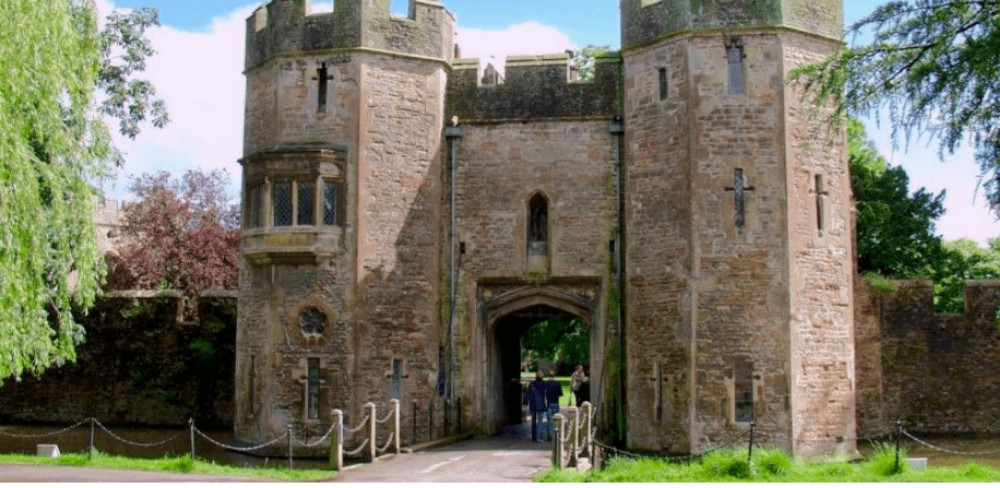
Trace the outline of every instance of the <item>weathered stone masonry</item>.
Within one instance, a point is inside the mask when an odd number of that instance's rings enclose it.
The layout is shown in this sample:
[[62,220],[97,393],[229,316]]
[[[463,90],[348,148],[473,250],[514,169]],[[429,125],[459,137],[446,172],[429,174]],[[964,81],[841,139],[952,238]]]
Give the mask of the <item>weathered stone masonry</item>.
[[[349,422],[367,400],[383,406],[399,395],[404,405],[461,400],[463,428],[490,434],[519,415],[518,373],[519,339],[535,317],[579,317],[591,327],[591,373],[603,427],[623,415],[629,447],[696,453],[744,432],[752,419],[780,445],[802,453],[853,451],[854,403],[852,322],[848,183],[842,133],[817,133],[798,106],[798,92],[783,81],[788,69],[836,50],[841,24],[840,2],[622,1],[623,52],[597,58],[594,82],[574,82],[567,54],[510,57],[502,84],[482,77],[478,60],[454,59],[454,20],[438,1],[413,0],[407,19],[389,16],[387,0],[337,0],[333,14],[308,15],[308,2],[275,0],[248,19],[246,142],[244,164],[245,217],[237,358],[237,433],[249,440],[267,440],[290,424],[322,427],[333,407],[345,408]],[[618,354],[617,317],[624,317],[625,356]],[[617,253],[625,252],[624,269],[617,269]]]

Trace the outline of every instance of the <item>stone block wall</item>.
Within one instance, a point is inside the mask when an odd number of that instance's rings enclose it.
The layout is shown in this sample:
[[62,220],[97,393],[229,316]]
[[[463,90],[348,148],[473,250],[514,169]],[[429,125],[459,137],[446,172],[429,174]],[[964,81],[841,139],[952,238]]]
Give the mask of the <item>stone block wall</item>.
[[902,419],[907,431],[925,433],[960,433],[993,434],[1000,432],[1000,375],[1000,327],[996,318],[1000,300],[1000,282],[971,281],[966,284],[965,312],[961,314],[936,314],[933,307],[933,285],[928,281],[896,282],[893,291],[871,291],[867,285],[858,287],[858,356],[856,367],[859,385],[863,385],[863,395],[858,396],[858,423],[860,436],[874,436],[890,431],[895,420]]
[[183,317],[184,298],[178,293],[122,292],[101,298],[88,314],[76,314],[86,330],[86,342],[77,348],[78,361],[47,370],[41,377],[27,377],[21,382],[8,381],[0,390],[0,422],[69,424],[92,415],[107,425],[183,426],[193,417],[201,428],[230,428],[233,420],[233,372],[236,325],[235,294],[231,292],[208,294],[199,299],[197,321],[186,321]]

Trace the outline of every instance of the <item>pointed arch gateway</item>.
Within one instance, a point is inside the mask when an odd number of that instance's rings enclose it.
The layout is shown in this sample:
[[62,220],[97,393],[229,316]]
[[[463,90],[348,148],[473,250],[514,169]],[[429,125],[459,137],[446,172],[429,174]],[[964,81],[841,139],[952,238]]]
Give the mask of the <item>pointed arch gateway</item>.
[[[590,358],[601,357],[601,336],[596,325],[600,323],[598,298],[599,282],[594,280],[585,284],[528,284],[481,287],[480,292],[477,343],[472,355],[473,380],[471,398],[479,429],[489,434],[501,432],[505,425],[520,424],[522,397],[520,376],[521,356],[521,338],[532,327],[543,320],[580,318],[590,330]],[[596,387],[600,373],[599,361],[591,361],[591,376]],[[596,390],[591,397],[600,398]]]

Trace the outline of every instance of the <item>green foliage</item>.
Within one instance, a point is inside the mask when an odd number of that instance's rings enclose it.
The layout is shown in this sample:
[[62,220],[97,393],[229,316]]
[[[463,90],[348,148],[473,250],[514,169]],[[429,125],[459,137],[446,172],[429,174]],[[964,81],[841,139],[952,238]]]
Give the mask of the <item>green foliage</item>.
[[981,166],[987,198],[995,211],[1000,209],[1000,29],[1000,3],[993,1],[961,0],[896,0],[887,2],[848,28],[848,35],[869,31],[873,34],[871,43],[843,49],[824,60],[791,70],[790,79],[804,81],[808,97],[819,106],[835,103],[834,122],[846,115],[877,115],[882,109],[887,109],[895,137],[901,131],[908,138],[927,134],[940,140],[940,152],[953,152],[964,139],[969,139],[976,150],[976,158]]
[[167,472],[230,476],[261,480],[292,481],[313,481],[330,480],[336,476],[336,470],[308,469],[300,469],[290,470],[286,467],[265,468],[228,466],[199,460],[193,460],[188,456],[168,456],[157,459],[134,458],[108,455],[95,450],[93,459],[88,459],[87,453],[63,453],[59,458],[44,458],[32,455],[4,454],[0,456],[0,464],[11,464],[57,466],[69,466],[121,470]]
[[[580,473],[575,470],[549,470],[536,477],[536,481],[551,482],[792,482],[943,482],[1000,481],[1000,470],[971,463],[961,467],[929,467],[924,471],[907,470],[903,461],[901,470],[896,471],[894,445],[884,445],[870,458],[861,462],[822,462],[792,461],[787,453],[774,449],[754,450],[752,465],[747,465],[747,449],[715,451],[689,463],[649,458],[632,459],[621,457],[611,457],[603,470]],[[901,459],[905,459],[906,453],[901,451]]]
[[890,293],[896,290],[896,285],[889,279],[883,276],[873,272],[867,272],[863,274],[864,279],[870,284],[873,290],[880,293]]
[[937,311],[942,312],[961,313],[964,309],[964,285],[967,280],[995,280],[1000,279],[1000,239],[991,239],[987,248],[980,247],[976,242],[969,239],[961,239],[944,243],[945,259],[939,264],[935,278],[935,306]]
[[866,469],[875,474],[882,477],[888,477],[903,473],[906,469],[905,459],[907,454],[905,449],[901,449],[898,457],[899,463],[896,462],[897,456],[894,445],[883,443],[877,446],[874,452],[866,463]]
[[581,81],[588,82],[594,81],[596,73],[595,64],[595,58],[599,55],[611,52],[610,46],[607,45],[597,46],[591,44],[585,47],[574,55],[573,60],[577,67]]
[[[95,225],[92,220],[97,194],[91,183],[108,175],[117,154],[96,109],[95,89],[118,90],[118,84],[143,68],[142,53],[131,53],[128,62],[134,68],[115,80],[103,80],[108,65],[103,53],[114,52],[137,37],[112,39],[98,34],[94,13],[84,0],[5,0],[0,3],[0,22],[4,32],[0,40],[0,216],[0,382],[11,377],[19,380],[25,373],[39,374],[48,367],[75,360],[75,346],[84,340],[84,330],[73,318],[72,307],[90,308],[104,274],[104,264],[97,246]],[[102,106],[105,113],[116,103],[133,118],[146,112],[148,90]],[[106,33],[130,24],[125,22],[109,24]]]
[[787,453],[781,450],[775,449],[762,450],[754,456],[753,461],[762,472],[772,475],[782,475],[791,471],[793,467],[792,461]]
[[199,361],[206,363],[211,362],[215,355],[215,348],[211,342],[203,338],[196,338],[190,346],[191,350],[194,351]]
[[578,317],[568,321],[554,319],[537,324],[527,331],[522,339],[522,359],[530,357],[535,360],[542,359],[561,362],[565,364],[581,364],[588,363],[589,357],[590,335],[589,327]]
[[891,167],[878,152],[861,123],[852,119],[848,126],[848,148],[851,182],[857,209],[857,246],[858,272],[876,274],[899,279],[930,275],[943,257],[940,237],[936,234],[934,221],[944,213],[944,192],[934,195],[921,188],[911,195],[908,189],[908,177],[903,167]]
[[745,479],[751,477],[751,467],[747,460],[747,450],[720,450],[709,453],[702,458],[700,464],[703,471],[707,477],[712,479],[725,478],[730,478]]

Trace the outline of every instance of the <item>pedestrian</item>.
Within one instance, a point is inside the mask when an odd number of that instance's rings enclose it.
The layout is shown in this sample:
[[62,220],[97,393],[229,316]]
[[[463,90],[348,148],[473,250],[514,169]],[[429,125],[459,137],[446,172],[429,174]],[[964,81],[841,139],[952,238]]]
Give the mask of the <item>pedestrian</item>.
[[[584,400],[582,396],[585,392],[582,391],[584,384],[590,382],[585,373],[583,365],[579,365],[571,376],[570,383],[571,389],[576,400],[576,406],[580,407]],[[588,392],[589,394],[589,384],[587,384]]]
[[524,398],[524,404],[528,406],[531,413],[532,431],[532,442],[539,442],[539,423],[547,412],[548,408],[545,392],[545,385],[541,371],[537,371],[535,379],[528,388]]
[[546,417],[547,426],[545,431],[549,440],[553,440],[554,419],[554,415],[560,412],[559,400],[562,395],[562,387],[559,382],[555,380],[555,374],[554,370],[550,370],[548,374],[548,378],[545,382],[545,386],[546,398],[548,406]]

